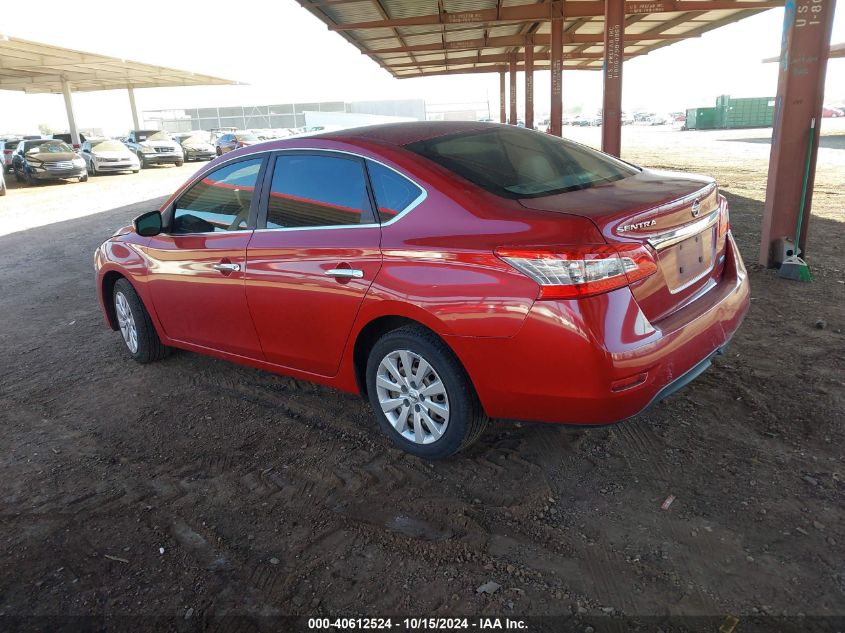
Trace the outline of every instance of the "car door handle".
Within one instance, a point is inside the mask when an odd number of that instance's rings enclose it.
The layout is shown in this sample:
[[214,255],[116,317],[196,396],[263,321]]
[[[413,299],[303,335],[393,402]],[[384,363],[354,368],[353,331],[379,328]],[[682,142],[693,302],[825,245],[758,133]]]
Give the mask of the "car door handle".
[[223,272],[236,272],[241,270],[240,264],[232,263],[218,263],[211,265],[213,269]]
[[347,279],[356,278],[356,279],[363,278],[363,271],[361,270],[344,268],[338,268],[334,269],[330,269],[324,272],[327,276],[331,276],[337,278],[343,278]]

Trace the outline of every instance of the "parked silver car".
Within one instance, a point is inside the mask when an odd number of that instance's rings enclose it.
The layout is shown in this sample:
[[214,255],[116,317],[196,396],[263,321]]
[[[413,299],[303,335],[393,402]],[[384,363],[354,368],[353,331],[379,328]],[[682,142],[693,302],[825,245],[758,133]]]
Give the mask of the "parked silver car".
[[140,170],[140,163],[136,155],[127,148],[124,144],[116,140],[103,138],[87,139],[82,145],[81,154],[86,163],[88,174],[94,176],[104,173],[113,172],[130,171],[137,174]]
[[171,137],[181,145],[184,153],[185,161],[198,160],[212,160],[216,155],[215,146],[210,142],[208,134],[204,132],[192,132],[175,134]]

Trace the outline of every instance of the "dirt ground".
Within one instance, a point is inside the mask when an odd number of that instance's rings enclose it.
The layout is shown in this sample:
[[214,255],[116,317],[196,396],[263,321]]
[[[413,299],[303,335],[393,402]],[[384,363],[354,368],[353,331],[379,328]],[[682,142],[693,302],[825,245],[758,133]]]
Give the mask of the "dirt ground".
[[[822,148],[809,246],[813,284],[786,282],[756,265],[769,146],[759,140],[771,131],[693,132],[626,127],[623,157],[647,165],[716,175],[731,203],[732,228],[749,265],[753,296],[751,312],[726,356],[692,385],[634,420],[596,430],[499,422],[467,454],[431,464],[396,451],[381,437],[363,401],[328,389],[184,352],[147,367],[130,361],[117,334],[105,328],[95,300],[91,254],[98,244],[186,177],[193,165],[27,190],[12,188],[0,204],[0,225],[37,227],[8,230],[0,244],[0,618],[40,615],[172,615],[175,628],[230,613],[245,616],[237,631],[262,630],[261,617],[280,614],[381,615],[561,615],[578,630],[592,616],[734,615],[742,623],[758,616],[845,615],[845,465],[843,461],[845,406],[845,149]],[[595,144],[599,131],[566,129],[569,135]],[[40,214],[45,198],[66,221]],[[489,580],[502,586],[491,595],[476,590]]]

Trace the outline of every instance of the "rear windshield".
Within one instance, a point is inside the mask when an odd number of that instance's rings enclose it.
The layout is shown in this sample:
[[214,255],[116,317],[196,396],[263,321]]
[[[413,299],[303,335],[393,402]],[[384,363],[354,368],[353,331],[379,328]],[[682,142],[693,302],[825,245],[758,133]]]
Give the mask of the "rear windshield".
[[443,136],[408,144],[405,148],[429,159],[494,194],[508,198],[533,198],[586,188],[621,179],[637,173],[637,168],[578,144],[549,135],[519,128],[499,126],[495,128]]
[[247,142],[253,142],[259,140],[255,134],[249,133],[239,133],[235,135],[235,136],[238,141]]

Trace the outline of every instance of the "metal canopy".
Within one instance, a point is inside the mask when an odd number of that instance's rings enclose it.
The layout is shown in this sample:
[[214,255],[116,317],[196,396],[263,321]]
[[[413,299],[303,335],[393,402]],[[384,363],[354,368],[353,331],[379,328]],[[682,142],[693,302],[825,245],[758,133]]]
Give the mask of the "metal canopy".
[[206,75],[136,62],[103,55],[78,51],[4,36],[0,36],[0,89],[19,90],[29,93],[63,93],[63,82],[70,84],[74,92],[135,88],[208,85],[231,85],[239,82]]
[[[604,24],[605,2],[601,0],[564,0],[532,2],[523,0],[316,0],[296,0],[303,6],[397,78],[452,74],[508,71],[511,58],[516,56],[518,70],[523,70],[523,49],[534,46],[533,70],[550,69],[551,18],[563,17],[563,68],[602,69],[604,53]],[[692,37],[767,9],[784,6],[783,0],[632,0],[625,1],[624,58],[631,59],[680,40]]]

